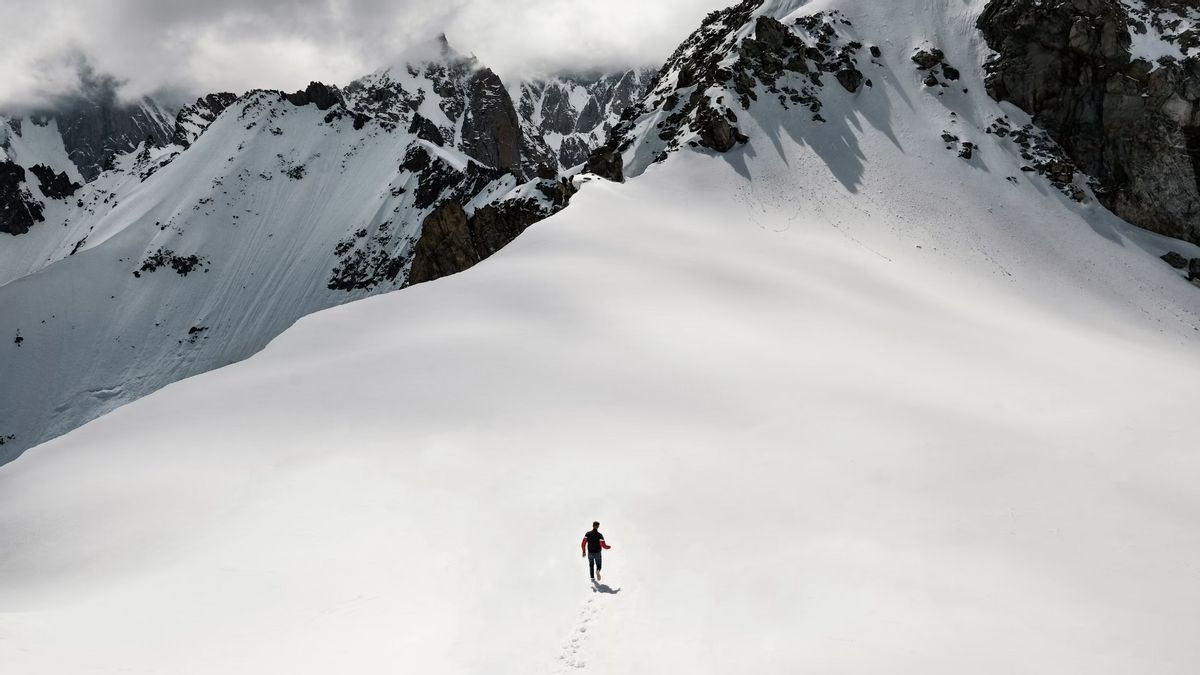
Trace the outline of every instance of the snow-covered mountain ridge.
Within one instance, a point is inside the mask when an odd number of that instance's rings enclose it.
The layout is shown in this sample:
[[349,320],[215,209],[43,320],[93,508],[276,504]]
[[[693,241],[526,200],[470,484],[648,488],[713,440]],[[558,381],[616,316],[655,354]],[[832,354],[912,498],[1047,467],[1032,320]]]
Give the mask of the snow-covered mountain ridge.
[[[17,673],[320,673],[406,670],[441,673],[894,673],[901,675],[1052,673],[1191,675],[1197,660],[1197,558],[1193,383],[1200,372],[1197,289],[1156,258],[1170,248],[1197,259],[1197,247],[1132,227],[1101,206],[1083,174],[1033,171],[1034,120],[985,91],[987,45],[976,27],[983,3],[829,0],[755,6],[740,23],[714,20],[701,33],[729,46],[712,72],[742,63],[747,107],[733,82],[679,62],[665,76],[707,89],[689,109],[693,89],[654,91],[628,119],[625,184],[581,178],[571,204],[468,272],[309,315],[247,361],[176,383],[27,453],[0,470],[0,662]],[[827,24],[863,79],[857,92],[811,64]],[[235,115],[223,117],[149,184],[200,149],[222,162],[245,129]],[[589,587],[578,538],[598,518],[609,542],[602,583]],[[274,143],[324,118],[310,105],[282,108]],[[707,108],[738,130],[725,153],[704,145]],[[754,53],[772,34],[793,45],[779,69]],[[209,284],[215,270],[180,277],[161,269],[146,276]],[[330,170],[324,145],[302,181]],[[799,50],[802,41],[808,73],[783,68]]]
[[441,59],[376,74],[343,90],[315,83],[302,92],[256,91],[240,96],[213,93],[180,110],[168,142],[143,142],[134,152],[114,158],[110,171],[60,193],[32,184],[32,171],[8,185],[17,205],[36,209],[43,220],[0,242],[0,332],[11,337],[0,358],[9,385],[0,393],[0,434],[7,438],[2,459],[175,380],[247,357],[299,317],[316,310],[462,270],[501,248],[534,222],[565,206],[575,188],[557,177],[556,162],[534,131],[522,126],[497,76],[442,45]]

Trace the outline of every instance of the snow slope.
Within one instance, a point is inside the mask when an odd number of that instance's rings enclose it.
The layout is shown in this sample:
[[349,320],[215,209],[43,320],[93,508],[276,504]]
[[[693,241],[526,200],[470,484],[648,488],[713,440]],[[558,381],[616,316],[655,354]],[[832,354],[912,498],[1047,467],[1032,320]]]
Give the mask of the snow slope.
[[[1021,161],[1015,150],[978,129],[1000,110],[965,67],[962,96],[927,92],[908,58],[913,48],[934,41],[953,63],[981,62],[971,8],[954,1],[772,3],[776,16],[838,7],[882,54],[871,89],[856,93],[825,87],[823,124],[761,104],[738,120],[750,142],[723,155],[684,148],[624,185],[589,181],[568,209],[538,224],[501,252],[465,273],[308,316],[250,360],[175,384],[35,449],[0,471],[0,663],[19,673],[602,672],[1191,674],[1199,657],[1197,555],[1193,384],[1200,375],[1200,293],[1155,257],[1179,245],[1131,228],[1091,203],[1076,203],[1035,175],[1004,180]],[[589,589],[577,541],[594,518],[611,542],[603,588]],[[951,111],[980,152],[967,162],[940,141]]]

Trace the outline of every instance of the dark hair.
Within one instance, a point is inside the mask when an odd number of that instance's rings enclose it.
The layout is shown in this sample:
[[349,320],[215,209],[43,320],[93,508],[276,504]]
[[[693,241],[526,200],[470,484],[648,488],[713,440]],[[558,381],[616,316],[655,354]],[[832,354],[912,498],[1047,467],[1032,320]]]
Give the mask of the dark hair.
[[599,524],[600,524],[599,521],[594,521],[593,524],[593,528],[598,528]]

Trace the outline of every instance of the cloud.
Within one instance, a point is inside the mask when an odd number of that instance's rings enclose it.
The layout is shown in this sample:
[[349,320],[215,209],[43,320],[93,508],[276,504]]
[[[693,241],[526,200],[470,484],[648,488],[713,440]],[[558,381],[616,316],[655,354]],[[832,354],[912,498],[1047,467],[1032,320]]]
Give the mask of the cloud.
[[604,67],[659,65],[708,12],[724,5],[723,0],[297,0],[104,0],[40,0],[5,0],[0,12],[6,27],[0,50],[0,107],[45,105],[81,86],[81,68],[115,76],[123,96],[132,97],[167,89],[194,95],[215,91],[244,91],[254,87],[296,89],[313,80],[342,84],[400,58],[406,51],[445,32],[457,50],[473,53],[507,79],[533,74]]

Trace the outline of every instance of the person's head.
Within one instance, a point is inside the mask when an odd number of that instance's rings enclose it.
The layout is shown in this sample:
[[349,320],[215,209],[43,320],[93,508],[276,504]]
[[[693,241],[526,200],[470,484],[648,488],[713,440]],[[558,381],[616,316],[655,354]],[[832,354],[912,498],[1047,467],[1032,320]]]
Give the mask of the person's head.
[[597,530],[598,529],[600,524],[598,521],[594,521],[593,524],[593,530]]

